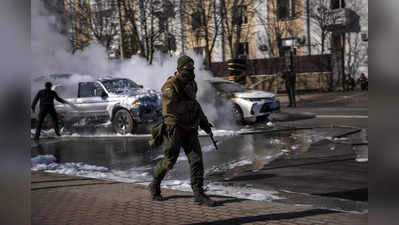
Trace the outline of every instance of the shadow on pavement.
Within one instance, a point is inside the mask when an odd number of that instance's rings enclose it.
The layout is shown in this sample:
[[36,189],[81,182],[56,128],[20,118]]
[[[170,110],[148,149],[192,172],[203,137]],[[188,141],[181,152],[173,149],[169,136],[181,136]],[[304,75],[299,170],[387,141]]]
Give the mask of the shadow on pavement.
[[173,199],[180,199],[193,198],[193,196],[191,195],[170,195],[172,196],[167,196],[163,198],[164,200],[165,201]]
[[206,225],[227,224],[242,224],[267,221],[276,221],[281,220],[294,219],[306,217],[326,214],[335,213],[341,213],[339,212],[321,209],[312,209],[310,210],[302,211],[298,212],[280,213],[264,215],[245,217],[240,217],[223,220],[212,221],[212,222],[199,223],[189,224],[192,225]]
[[316,195],[330,197],[334,197],[358,201],[368,202],[368,188],[361,188],[363,189],[358,189],[354,190],[339,192],[334,192],[322,194],[314,194]]
[[271,120],[275,121],[284,122],[300,120],[312,119],[316,117],[315,114],[306,112],[302,112],[294,111],[290,112],[286,111],[280,111],[282,112],[272,114],[270,117]]
[[249,174],[251,175],[247,175],[237,176],[230,179],[227,181],[236,181],[253,180],[265,179],[275,177],[277,176],[274,174]]
[[[226,204],[234,203],[243,202],[241,201],[245,201],[248,199],[233,198],[229,199],[218,201],[216,199],[212,199],[216,201],[216,206],[222,206]],[[217,196],[220,197],[224,197],[222,196]],[[213,197],[215,196],[210,196]]]
[[[222,206],[226,204],[235,203],[239,202],[246,201],[246,199],[234,198],[225,199],[226,197],[227,196],[213,195],[209,195],[210,198],[216,202],[216,206]],[[173,199],[187,199],[191,198],[194,199],[194,196],[192,195],[174,195],[170,196],[164,197],[164,201],[165,201]],[[218,198],[222,198],[226,200],[218,200]]]
[[106,183],[102,182],[98,182],[96,183],[89,183],[81,184],[63,185],[52,186],[40,187],[36,187],[38,188],[33,187],[32,186],[31,191],[39,190],[50,189],[62,188],[75,187],[87,186],[96,185],[106,185],[119,184],[122,182],[112,182]]
[[326,158],[324,160],[324,161],[313,162],[305,163],[291,163],[293,164],[286,163],[286,165],[272,166],[265,166],[262,170],[280,169],[285,168],[298,167],[305,166],[320,165],[324,165],[328,163],[333,163],[349,161],[353,161],[357,158],[355,156],[349,155],[344,155],[345,158],[339,159],[325,160]]

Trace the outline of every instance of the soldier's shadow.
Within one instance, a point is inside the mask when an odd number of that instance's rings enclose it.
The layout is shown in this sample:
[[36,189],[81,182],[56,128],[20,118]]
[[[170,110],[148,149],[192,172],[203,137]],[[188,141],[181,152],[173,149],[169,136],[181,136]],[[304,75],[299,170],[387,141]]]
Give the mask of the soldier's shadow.
[[[222,196],[218,195],[209,195],[210,198],[216,202],[216,207],[219,206],[223,206],[226,204],[236,203],[239,202],[245,201],[248,199],[243,199],[231,197]],[[191,198],[194,202],[194,196],[192,195],[170,195],[172,196],[168,196],[164,197],[164,201],[175,199],[189,199]]]

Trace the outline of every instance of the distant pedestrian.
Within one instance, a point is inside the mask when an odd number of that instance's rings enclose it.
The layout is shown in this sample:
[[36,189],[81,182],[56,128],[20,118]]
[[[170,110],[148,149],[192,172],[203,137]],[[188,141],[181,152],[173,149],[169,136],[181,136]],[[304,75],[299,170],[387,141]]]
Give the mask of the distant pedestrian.
[[361,89],[363,91],[368,90],[368,79],[363,72],[362,74],[361,72],[361,75],[359,79],[358,78],[358,83],[360,83]]
[[346,74],[344,81],[344,91],[354,91],[355,85],[355,80],[353,78],[350,74]]
[[296,89],[296,75],[294,71],[292,70],[286,70],[283,74],[282,76],[285,81],[285,85],[288,95],[289,99],[289,103],[288,107],[296,107],[296,99],[295,95]]
[[35,138],[35,140],[39,140],[42,124],[47,114],[49,114],[52,118],[56,135],[60,136],[58,124],[58,116],[54,106],[54,99],[58,101],[59,102],[66,104],[71,104],[59,97],[55,91],[51,90],[52,84],[51,82],[46,82],[45,85],[45,89],[40,90],[35,97],[32,103],[32,111],[35,112],[35,108],[38,101],[40,100],[40,107],[38,117],[38,121],[36,129]]

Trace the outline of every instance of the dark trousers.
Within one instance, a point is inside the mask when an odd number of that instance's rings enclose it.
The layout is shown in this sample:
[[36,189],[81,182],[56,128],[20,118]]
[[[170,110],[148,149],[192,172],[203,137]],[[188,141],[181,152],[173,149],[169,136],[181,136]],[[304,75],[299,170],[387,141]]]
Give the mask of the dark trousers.
[[289,106],[297,107],[296,106],[295,89],[295,82],[291,81],[285,81],[285,84],[289,99]]
[[187,156],[190,169],[191,186],[194,192],[203,192],[203,181],[204,171],[202,153],[200,143],[198,139],[198,133],[197,129],[189,130],[184,130],[181,128],[171,125],[166,125],[166,130],[163,137],[163,144],[164,158],[158,163],[154,169],[153,174],[154,183],[160,184],[163,179],[168,171],[172,169],[178,159],[181,147],[183,148],[186,155]]
[[49,113],[52,118],[53,124],[55,131],[56,134],[59,135],[58,118],[58,116],[56,110],[52,107],[44,107],[40,109],[38,117],[38,122],[36,130],[35,138],[38,139],[39,139],[41,130],[42,128],[42,123],[43,123],[46,116]]

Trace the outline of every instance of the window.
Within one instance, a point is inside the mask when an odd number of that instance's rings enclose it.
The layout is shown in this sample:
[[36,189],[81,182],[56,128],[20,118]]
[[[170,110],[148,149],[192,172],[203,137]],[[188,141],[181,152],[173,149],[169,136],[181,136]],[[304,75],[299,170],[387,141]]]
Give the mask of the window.
[[80,19],[80,29],[84,30],[88,30],[89,26],[89,24],[87,20],[86,19],[82,19],[81,21]]
[[98,84],[94,82],[81,82],[83,83],[79,83],[79,86],[78,97],[97,97],[95,96],[101,97],[102,92],[104,91],[102,87]]
[[195,30],[202,27],[205,24],[204,19],[201,13],[199,12],[194,12],[191,16],[191,21],[192,29]]
[[247,12],[247,7],[245,6],[240,6],[233,8],[232,16],[233,14],[232,20],[232,24],[237,25],[241,25],[246,24],[248,23]]
[[277,0],[277,8],[278,6],[277,13],[278,19],[282,20],[287,19],[293,18],[295,15],[295,0]]
[[112,79],[110,80],[106,80],[102,81],[102,83],[108,91],[108,92],[117,93],[122,93],[128,91],[132,89],[136,89],[141,88],[139,85],[132,81],[128,79]]
[[84,6],[86,4],[86,0],[79,0],[79,4],[80,6]]
[[168,23],[167,18],[161,16],[161,17],[158,18],[159,32],[163,32],[168,31]]
[[331,0],[330,7],[331,9],[344,8],[345,8],[345,1],[343,0]]
[[56,91],[59,96],[63,98],[75,98],[76,96],[76,88],[75,88],[71,85],[65,86],[67,85],[57,85],[54,87],[54,91]]
[[243,43],[239,43],[237,55],[240,56],[248,56],[249,54],[248,42],[241,42]]

